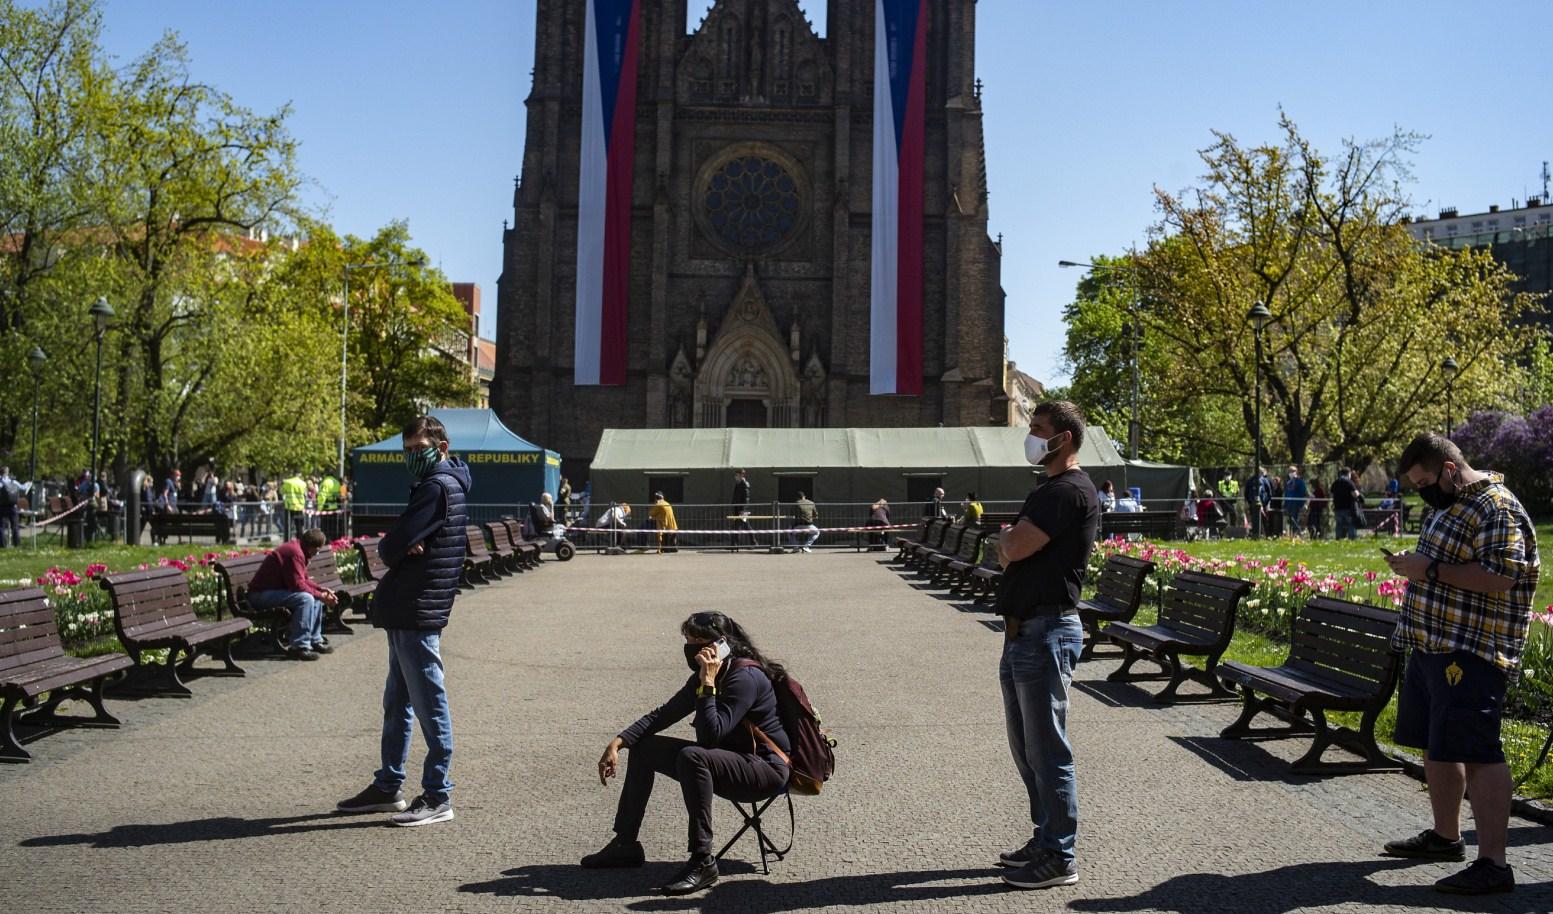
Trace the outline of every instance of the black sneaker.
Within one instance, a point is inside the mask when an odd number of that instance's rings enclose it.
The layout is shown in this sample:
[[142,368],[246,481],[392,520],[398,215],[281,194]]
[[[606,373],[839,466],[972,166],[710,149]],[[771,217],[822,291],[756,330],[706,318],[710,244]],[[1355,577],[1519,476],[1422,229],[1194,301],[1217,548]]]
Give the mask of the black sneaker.
[[1448,861],[1460,861],[1465,859],[1465,845],[1463,840],[1449,841],[1431,829],[1427,829],[1416,836],[1384,844],[1383,854],[1387,856],[1406,858]]
[[719,877],[719,870],[715,859],[709,855],[697,855],[690,859],[673,881],[660,888],[662,894],[671,896],[688,895],[705,889],[715,884]]
[[335,806],[338,811],[349,813],[386,812],[398,812],[404,810],[409,804],[397,789],[391,793],[380,790],[373,785],[369,786],[353,797],[341,801]]
[[412,827],[448,821],[454,819],[454,812],[449,800],[434,801],[423,794],[417,797],[406,810],[391,817],[390,821],[397,826]]
[[288,657],[294,660],[307,661],[315,661],[319,659],[320,655],[311,649],[304,647],[292,647],[287,649],[286,653]]
[[1479,858],[1463,871],[1437,881],[1434,886],[1436,890],[1445,893],[1465,895],[1476,895],[1512,892],[1515,886],[1512,868],[1508,865],[1501,866],[1486,858]]
[[598,869],[623,868],[640,868],[645,862],[645,854],[642,846],[637,840],[626,841],[616,836],[600,851],[581,858],[580,864],[583,868]]
[[1037,857],[1018,869],[1007,872],[1002,876],[1003,881],[1011,886],[1022,889],[1033,889],[1075,884],[1078,880],[1076,864],[1070,861],[1065,861],[1050,850],[1042,849]]
[[312,645],[311,650],[319,655],[330,654],[334,653],[334,648],[324,640]]
[[1007,867],[1021,867],[1026,865],[1039,854],[1041,850],[1038,838],[1034,837],[1018,848],[1000,853],[997,865]]

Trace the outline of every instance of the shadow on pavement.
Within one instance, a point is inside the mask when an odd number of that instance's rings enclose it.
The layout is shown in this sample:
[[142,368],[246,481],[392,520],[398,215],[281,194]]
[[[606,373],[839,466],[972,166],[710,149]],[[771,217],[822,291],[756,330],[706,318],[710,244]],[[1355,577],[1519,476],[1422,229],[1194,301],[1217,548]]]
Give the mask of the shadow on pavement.
[[77,845],[107,849],[253,838],[320,831],[385,827],[390,825],[385,817],[379,816],[373,818],[349,817],[334,813],[318,813],[300,816],[248,819],[233,817],[218,817],[171,823],[139,825],[117,825],[104,832],[40,836],[19,841],[21,847],[47,847]]
[[1551,883],[1520,884],[1513,894],[1477,897],[1452,896],[1434,891],[1435,870],[1420,874],[1416,884],[1397,886],[1380,885],[1370,878],[1373,874],[1415,867],[1420,861],[1381,859],[1367,861],[1327,862],[1298,864],[1257,873],[1230,876],[1210,873],[1193,873],[1174,877],[1138,894],[1116,898],[1075,899],[1067,903],[1072,910],[1088,912],[1119,912],[1152,911],[1197,914],[1220,912],[1239,914],[1284,914],[1332,906],[1384,906],[1388,909],[1491,911],[1524,914],[1549,911]]
[[1191,752],[1237,781],[1276,782],[1293,785],[1309,784],[1321,780],[1322,775],[1299,775],[1291,773],[1288,763],[1260,748],[1253,741],[1228,739],[1219,737],[1185,737],[1171,735],[1168,739]]
[[[638,898],[626,906],[635,911],[698,911],[739,913],[795,911],[831,905],[853,905],[944,900],[1010,891],[991,869],[934,870],[833,877],[798,883],[771,883],[762,879],[722,881],[706,892],[690,896],[641,898],[651,892],[651,887],[672,877],[678,865],[649,866],[640,870],[588,871],[574,865],[533,865],[505,871],[503,878],[461,886],[459,892],[512,896],[551,897],[569,901],[591,901]],[[929,885],[936,882],[969,879],[987,880],[974,885]],[[723,867],[724,877],[740,866],[736,861]]]

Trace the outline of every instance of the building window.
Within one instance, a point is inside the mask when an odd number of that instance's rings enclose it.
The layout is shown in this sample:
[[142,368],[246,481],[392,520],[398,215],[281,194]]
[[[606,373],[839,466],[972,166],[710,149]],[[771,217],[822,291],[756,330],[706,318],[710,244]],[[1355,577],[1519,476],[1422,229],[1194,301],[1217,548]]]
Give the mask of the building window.
[[729,246],[747,252],[765,251],[789,239],[798,223],[800,210],[797,182],[784,166],[773,160],[755,155],[728,160],[709,180],[703,201],[707,220],[717,238]]
[[679,504],[684,502],[684,476],[649,476],[646,497],[646,503],[650,505],[654,502],[653,494],[661,492],[666,500],[672,504]]
[[777,477],[778,489],[778,500],[783,503],[792,503],[797,501],[800,493],[807,495],[810,499],[817,500],[814,486],[815,476],[789,476],[785,475]]

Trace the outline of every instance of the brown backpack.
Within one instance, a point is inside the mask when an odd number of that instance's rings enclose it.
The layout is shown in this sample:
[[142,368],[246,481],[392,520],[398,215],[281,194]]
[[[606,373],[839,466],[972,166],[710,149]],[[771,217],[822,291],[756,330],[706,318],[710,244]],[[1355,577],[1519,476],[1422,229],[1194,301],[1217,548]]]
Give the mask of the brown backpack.
[[[836,743],[821,726],[821,719],[813,707],[800,683],[789,675],[772,679],[780,719],[792,746],[792,753],[785,752],[761,730],[746,719],[745,724],[755,737],[788,765],[790,772],[788,787],[790,792],[802,795],[817,795],[834,771],[835,763],[833,749]],[[748,666],[761,667],[755,661],[742,658],[735,661],[734,668]]]

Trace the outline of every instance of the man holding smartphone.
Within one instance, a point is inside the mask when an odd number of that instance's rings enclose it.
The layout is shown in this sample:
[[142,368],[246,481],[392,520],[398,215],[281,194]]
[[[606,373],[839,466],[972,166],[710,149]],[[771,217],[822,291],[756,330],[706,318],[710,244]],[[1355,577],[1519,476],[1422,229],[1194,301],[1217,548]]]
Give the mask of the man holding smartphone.
[[1456,444],[1441,435],[1430,433],[1416,437],[1400,457],[1399,468],[1433,510],[1413,552],[1387,557],[1390,567],[1409,581],[1392,646],[1411,650],[1398,700],[1396,740],[1400,745],[1423,748],[1434,825],[1417,836],[1385,844],[1389,856],[1441,861],[1465,860],[1465,846],[1460,833],[1460,808],[1464,793],[1470,795],[1479,855],[1470,868],[1435,882],[1437,890],[1458,894],[1482,894],[1512,891],[1515,878],[1504,857],[1513,785],[1500,740],[1500,723],[1508,677],[1518,667],[1528,630],[1540,565],[1535,530],[1523,506],[1498,475],[1470,468]]

